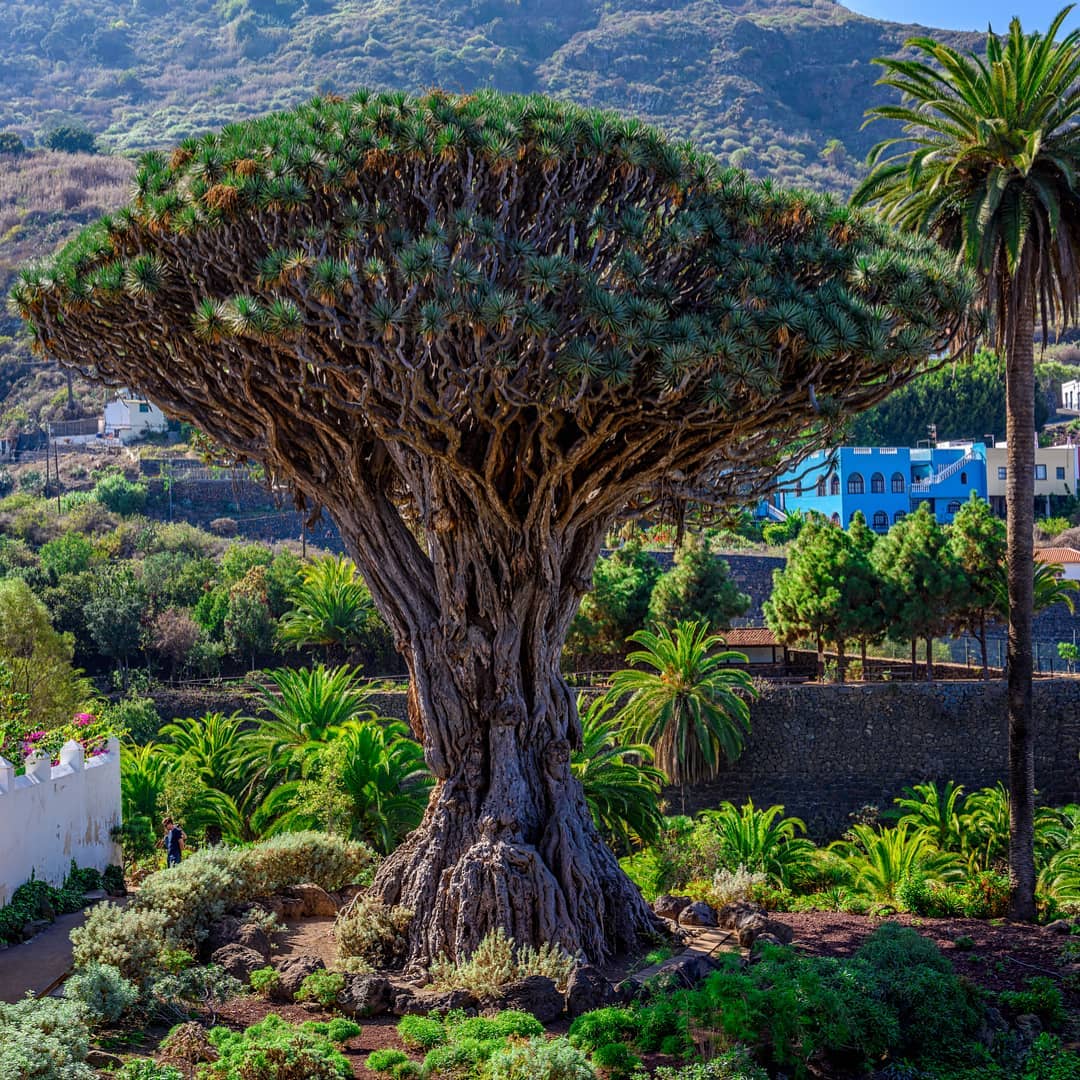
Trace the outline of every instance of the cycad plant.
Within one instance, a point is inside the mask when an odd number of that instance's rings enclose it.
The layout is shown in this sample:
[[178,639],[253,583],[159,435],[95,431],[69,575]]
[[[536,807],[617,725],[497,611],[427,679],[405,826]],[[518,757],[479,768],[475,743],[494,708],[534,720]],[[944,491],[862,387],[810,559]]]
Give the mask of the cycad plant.
[[598,698],[587,705],[579,698],[582,733],[581,745],[571,755],[571,770],[582,785],[586,801],[598,828],[617,849],[626,850],[638,844],[650,844],[657,840],[663,825],[659,796],[665,775],[652,765],[653,752],[647,744],[630,742],[625,736],[618,720],[605,714]]
[[368,692],[359,682],[359,670],[344,666],[330,668],[320,665],[302,669],[282,668],[265,672],[272,685],[263,689],[260,699],[261,710],[270,715],[251,735],[250,746],[258,749],[263,763],[285,771],[294,778],[302,774],[304,756],[315,751],[347,726],[359,720],[375,719],[375,713],[368,702]]
[[759,810],[750,799],[740,810],[727,801],[717,809],[704,811],[698,817],[713,835],[719,867],[734,871],[741,867],[752,873],[765,873],[773,884],[788,888],[799,876],[807,873],[813,868],[814,844],[803,836],[806,831],[804,821],[795,817],[784,817],[784,806],[777,805]]
[[957,852],[961,847],[962,820],[960,811],[964,800],[963,786],[949,780],[942,788],[934,781],[905,788],[902,796],[894,800],[896,809],[884,812],[883,816],[897,819],[898,824],[927,832],[940,850]]
[[902,824],[892,828],[875,828],[865,824],[855,824],[850,831],[849,838],[830,845],[848,864],[854,876],[854,886],[858,891],[879,902],[895,901],[897,888],[903,879],[918,876],[943,883],[960,880],[963,876],[963,867],[955,854],[938,850],[929,832]]
[[656,763],[671,783],[680,786],[682,809],[685,811],[685,785],[699,783],[715,776],[724,760],[737,760],[749,729],[749,701],[757,695],[748,672],[729,667],[734,663],[746,663],[745,654],[722,650],[723,638],[709,633],[708,625],[682,620],[672,629],[640,630],[628,639],[643,647],[627,656],[632,667],[615,673],[602,705],[605,711],[614,708],[622,728],[635,740],[653,747]]
[[1080,251],[1080,85],[1080,37],[1075,30],[1056,39],[1071,6],[1056,16],[1045,34],[1026,34],[1014,18],[1004,39],[988,32],[984,56],[965,55],[929,37],[917,37],[906,42],[922,59],[879,59],[886,72],[880,82],[900,92],[903,102],[873,108],[868,116],[900,122],[903,132],[878,144],[870,154],[872,170],[853,195],[855,204],[877,204],[888,222],[899,228],[932,235],[979,275],[997,346],[1006,352],[1008,605],[1010,623],[1007,679],[1010,751],[1009,784],[1012,797],[1010,868],[1013,916],[1035,918],[1034,813],[1035,720],[1032,702],[1032,575],[1034,491],[1034,341],[1037,321],[1045,342],[1050,321],[1072,321],[1078,308]]
[[369,590],[357,573],[357,568],[351,559],[330,555],[314,560],[302,570],[301,582],[289,597],[293,607],[283,615],[279,624],[279,636],[281,640],[297,648],[312,646],[325,648],[328,662],[334,656],[343,660],[351,648],[363,639],[366,628],[378,618]]

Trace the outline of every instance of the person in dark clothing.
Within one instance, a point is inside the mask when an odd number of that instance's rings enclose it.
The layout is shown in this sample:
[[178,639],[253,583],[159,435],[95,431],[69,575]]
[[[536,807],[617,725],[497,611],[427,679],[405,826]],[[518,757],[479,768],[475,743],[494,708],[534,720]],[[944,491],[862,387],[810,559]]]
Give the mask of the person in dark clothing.
[[170,818],[166,818],[163,823],[164,835],[161,844],[165,849],[168,867],[179,865],[186,837],[182,829]]

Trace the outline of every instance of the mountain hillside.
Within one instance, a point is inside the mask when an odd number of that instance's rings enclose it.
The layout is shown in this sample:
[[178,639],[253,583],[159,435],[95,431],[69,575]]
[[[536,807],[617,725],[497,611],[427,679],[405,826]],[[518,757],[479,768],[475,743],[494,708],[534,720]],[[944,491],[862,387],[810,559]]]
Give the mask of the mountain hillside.
[[[505,91],[539,91],[637,115],[692,140],[730,163],[782,182],[847,194],[877,133],[860,130],[865,109],[880,99],[873,57],[897,52],[916,29],[865,18],[829,0],[364,0],[130,0],[121,7],[109,0],[0,0],[0,132],[18,136],[31,154],[0,153],[0,292],[6,293],[17,265],[45,255],[75,227],[124,202],[134,153],[330,91],[349,92],[361,85],[417,90],[437,84],[458,92],[489,85]],[[38,422],[100,406],[76,380],[74,389],[54,366],[33,362],[14,317],[0,308],[0,435],[36,426]],[[96,138],[99,155],[42,152],[49,142],[72,146]],[[978,36],[942,32],[952,42],[977,44]]]
[[915,28],[870,20],[828,0],[308,0],[133,0],[122,8],[107,0],[0,0],[0,15],[8,33],[0,43],[0,130],[15,130],[29,144],[60,123],[83,122],[113,152],[160,146],[250,115],[285,107],[322,90],[348,91],[360,85],[417,90],[434,85],[465,91],[485,85],[508,91],[540,91],[637,114],[697,141],[702,147],[757,174],[818,188],[846,189],[875,133],[859,131],[866,106],[880,99],[873,57],[896,52]]

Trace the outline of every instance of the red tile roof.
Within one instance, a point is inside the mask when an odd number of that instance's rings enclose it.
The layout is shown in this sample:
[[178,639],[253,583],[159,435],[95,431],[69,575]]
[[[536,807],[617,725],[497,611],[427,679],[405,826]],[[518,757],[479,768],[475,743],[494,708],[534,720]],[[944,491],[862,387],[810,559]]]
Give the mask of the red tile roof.
[[729,648],[744,646],[774,646],[778,644],[773,632],[769,628],[759,627],[740,627],[721,632],[722,636]]
[[1036,549],[1034,553],[1035,560],[1043,563],[1062,564],[1080,563],[1080,551],[1066,547],[1046,548]]

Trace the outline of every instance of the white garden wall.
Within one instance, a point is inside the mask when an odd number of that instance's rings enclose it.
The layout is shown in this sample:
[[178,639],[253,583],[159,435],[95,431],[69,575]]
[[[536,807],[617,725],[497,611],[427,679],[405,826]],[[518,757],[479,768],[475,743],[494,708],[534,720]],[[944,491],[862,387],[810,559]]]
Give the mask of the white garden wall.
[[12,764],[0,756],[0,905],[7,904],[16,888],[33,876],[58,886],[68,873],[72,859],[81,867],[91,867],[103,871],[109,864],[122,862],[119,846],[111,838],[110,831],[121,823],[120,752],[118,741],[110,740],[106,753],[85,759],[82,747],[72,740],[62,748],[57,766],[51,766],[48,759],[27,759],[25,775],[16,776]]

